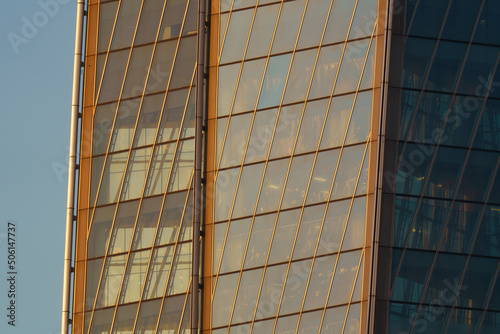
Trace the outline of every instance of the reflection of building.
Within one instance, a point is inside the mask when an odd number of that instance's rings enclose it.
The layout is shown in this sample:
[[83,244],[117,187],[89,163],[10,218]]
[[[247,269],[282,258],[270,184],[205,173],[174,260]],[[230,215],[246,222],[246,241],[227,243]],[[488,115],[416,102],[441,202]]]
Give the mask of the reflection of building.
[[[76,333],[191,333],[190,318],[194,307],[200,314],[200,330],[216,333],[494,333],[500,328],[499,239],[500,214],[499,135],[500,68],[499,5],[495,0],[438,2],[429,0],[394,2],[385,0],[209,1],[205,100],[196,102],[197,0],[89,1],[88,10],[80,151],[74,294],[72,331]],[[197,191],[194,160],[197,148],[204,151],[202,241],[201,266],[193,273],[193,193]],[[195,134],[196,103],[204,104],[204,136]],[[191,301],[193,275],[199,270],[199,279],[200,305]]]

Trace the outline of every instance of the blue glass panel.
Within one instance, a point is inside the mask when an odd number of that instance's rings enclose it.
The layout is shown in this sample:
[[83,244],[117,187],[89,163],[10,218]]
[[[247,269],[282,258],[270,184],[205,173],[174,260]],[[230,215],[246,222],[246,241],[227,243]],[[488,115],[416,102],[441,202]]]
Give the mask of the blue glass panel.
[[431,146],[422,144],[418,144],[408,143],[405,150],[402,154],[395,178],[396,184],[396,193],[420,195],[425,179],[431,158],[434,153],[435,146]]
[[407,304],[397,303],[390,303],[389,309],[388,322],[388,329],[387,334],[395,334],[410,333],[412,324],[414,319],[417,312],[418,305]]
[[425,286],[426,280],[434,255],[434,253],[411,250],[407,250],[396,278],[391,299],[396,301],[415,302],[419,302]]
[[[420,92],[403,89],[400,90],[401,93],[400,116],[400,121],[399,130],[400,136],[399,138],[405,140],[409,126],[412,121],[417,105],[420,96]],[[436,106],[432,104],[428,107],[434,109]],[[425,102],[421,102],[422,106]],[[427,109],[427,103],[426,105]]]
[[495,204],[500,204],[500,172],[499,174],[497,169],[495,179],[489,198],[488,203]]
[[481,334],[497,334],[498,332],[498,328],[500,328],[500,312],[486,312],[485,315],[483,323],[481,329]]
[[426,85],[426,89],[447,92],[452,92],[454,88],[467,48],[467,44],[463,43],[440,41],[438,46]]
[[491,182],[492,174],[495,170],[498,158],[499,157],[497,153],[473,150],[471,152],[464,172],[459,190],[457,194],[457,198],[465,200],[480,201],[484,201],[484,198]]
[[460,0],[453,0],[447,18],[442,35],[443,39],[459,40],[468,42],[469,41],[475,25],[481,3],[480,1]]
[[448,5],[448,1],[422,0],[417,1],[417,5],[409,33],[415,36],[421,36],[437,38],[441,29],[445,16]]
[[424,301],[426,303],[432,304],[436,299],[440,300],[440,305],[451,306],[455,299],[456,295],[460,294],[462,290],[462,286],[459,284],[465,264],[467,256],[465,255],[440,253],[437,259],[430,278]]
[[415,38],[407,38],[404,53],[402,76],[402,87],[407,88],[413,88],[420,89],[421,87],[429,65],[430,59],[433,53],[436,41],[427,39]]
[[500,45],[500,34],[498,33],[500,30],[500,21],[498,18],[498,13],[500,13],[500,2],[493,0],[486,0],[482,10],[481,14],[474,38],[473,37],[473,42],[478,43],[493,44]]
[[[420,95],[420,102],[417,111],[412,120],[408,119],[410,115],[406,116],[405,122],[410,122],[407,135],[400,138],[412,141],[434,144],[438,142],[442,126],[451,101],[451,95],[435,93],[429,93],[425,92]],[[408,94],[404,97],[411,98],[414,96]],[[402,101],[403,106],[408,102]],[[414,97],[418,99],[418,95]],[[403,109],[407,109],[406,105]],[[413,110],[410,110],[413,114]]]
[[391,257],[392,261],[391,268],[391,277],[390,286],[393,286],[394,284],[399,264],[401,261],[403,253],[402,249],[395,248],[391,248],[392,252]]
[[460,173],[467,151],[464,149],[459,149],[444,147],[440,147],[434,162],[429,178],[425,193],[429,196],[436,197],[452,198],[454,193],[458,177]]
[[496,206],[487,206],[482,220],[480,224],[480,229],[478,233],[473,252],[473,254],[483,255],[490,256],[500,256],[500,207]]
[[449,201],[427,199],[423,199],[416,219],[412,229],[411,228],[409,243],[408,247],[413,248],[429,250],[436,250],[439,242],[445,221],[447,216],[450,203]]
[[457,93],[467,94],[475,97],[482,96],[485,94],[489,79],[493,74],[494,66],[499,53],[499,48],[495,47],[479,45],[471,45],[469,53],[463,70],[458,88]]
[[453,102],[449,112],[441,142],[443,144],[454,146],[469,147],[470,145],[470,141],[474,132],[481,107],[483,98],[468,96],[456,96],[454,102]]
[[[500,101],[496,100],[488,100],[485,106],[480,119],[478,129],[473,145],[474,148],[486,149],[500,151]],[[500,92],[500,89],[497,91]]]
[[484,308],[490,289],[491,284],[498,266],[499,260],[497,259],[486,258],[471,256],[468,266],[467,271],[461,284],[460,289],[457,293],[457,301],[456,305],[459,307],[476,308]]
[[[455,309],[451,312],[450,319],[450,323],[446,332],[446,334],[454,334],[456,333],[471,334],[475,333],[475,331],[477,324],[481,318],[483,312],[481,311],[465,309]],[[482,330],[481,333],[485,333]]]
[[418,198],[408,197],[403,197],[397,196],[394,202],[394,220],[393,245],[395,247],[404,247],[408,238],[408,233],[412,224],[415,213],[416,207],[417,209]]
[[443,333],[444,328],[448,319],[448,316],[450,312],[450,308],[446,308],[441,305],[439,300],[437,298],[434,303],[430,305],[422,305],[417,316],[415,317],[414,324],[414,333]]
[[456,253],[465,253],[469,252],[470,246],[483,205],[481,204],[455,202],[449,219],[443,233],[443,240],[440,247],[440,250]]

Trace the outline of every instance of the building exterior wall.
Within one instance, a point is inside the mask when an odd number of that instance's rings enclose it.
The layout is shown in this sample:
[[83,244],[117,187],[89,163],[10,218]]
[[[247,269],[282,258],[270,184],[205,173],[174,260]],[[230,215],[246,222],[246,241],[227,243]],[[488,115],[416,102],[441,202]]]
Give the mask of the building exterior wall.
[[206,333],[494,333],[500,326],[500,303],[498,229],[500,225],[500,87],[500,6],[497,1],[359,0],[208,0],[206,100],[196,102],[197,0],[88,0],[81,134],[72,333],[190,333],[193,196],[196,103],[205,103],[202,247],[200,284],[200,330]]
[[379,7],[378,1],[309,1],[213,2],[209,90],[208,133],[208,188],[214,191],[207,201],[206,236],[205,299],[204,331],[215,333],[292,333],[333,332],[357,333],[367,322],[370,275],[375,173],[370,174],[370,165],[376,166],[376,147],[380,102],[380,69],[384,54],[376,55],[377,46],[383,44],[385,21],[377,22]]
[[499,264],[498,229],[500,225],[498,188],[500,184],[498,169],[500,163],[499,110],[499,95],[496,89],[499,81],[500,40],[498,34],[500,10],[498,1],[407,1],[395,4],[394,11],[386,131],[384,172],[377,294],[377,307],[375,311],[376,333],[496,333],[500,327],[498,297],[500,286],[498,279]]
[[89,1],[88,15],[82,124],[79,208],[76,259],[73,333],[131,333],[135,331],[142,333],[169,333],[174,330],[186,331],[189,327],[190,301],[189,297],[191,262],[192,175],[194,155],[194,136],[195,72],[197,20],[197,2],[184,0],[144,1]]

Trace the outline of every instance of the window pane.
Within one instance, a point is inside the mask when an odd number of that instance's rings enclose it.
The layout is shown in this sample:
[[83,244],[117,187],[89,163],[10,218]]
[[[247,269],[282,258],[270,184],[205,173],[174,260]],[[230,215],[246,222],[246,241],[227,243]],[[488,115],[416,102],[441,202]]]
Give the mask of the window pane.
[[327,212],[323,226],[318,248],[317,255],[331,254],[339,251],[340,243],[346,222],[346,220],[351,202],[351,200],[344,200],[330,203]]
[[336,268],[329,299],[328,306],[331,306],[348,303],[350,300],[353,289],[354,282],[358,272],[358,267],[362,251],[353,251],[355,252],[340,253]]
[[133,1],[121,2],[120,5],[117,21],[115,26],[111,48],[113,50],[131,46],[132,42],[135,32],[138,19],[138,16],[142,2],[138,0]]
[[133,233],[139,204],[139,200],[129,202],[124,202],[119,204],[114,225],[108,252],[109,255],[128,251],[130,247],[131,238]]
[[149,46],[137,47],[133,48],[131,57],[128,68],[125,82],[121,98],[124,98],[142,95],[146,81],[151,60],[152,57],[153,45],[147,45]]
[[115,321],[113,327],[113,333],[128,334],[132,334],[133,332],[134,325],[137,312],[138,304],[137,303],[129,305],[121,306],[117,308]]
[[314,263],[304,306],[304,310],[307,310],[319,308],[323,308],[325,304],[329,289],[337,255],[328,256],[317,258]]
[[314,157],[313,153],[308,155],[293,157],[292,163],[289,174],[281,207],[283,209],[300,206],[303,204],[305,195]]
[[[321,48],[314,75],[309,96],[308,98],[311,99],[321,97],[326,97],[332,95],[333,86],[337,73],[341,55],[343,48],[343,44],[324,47]],[[338,1],[334,1],[335,5]]]
[[258,60],[244,62],[242,71],[237,90],[236,96],[232,113],[234,114],[246,111],[254,110],[260,87],[266,59],[260,59]]
[[289,2],[284,2],[281,12],[272,49],[273,54],[289,51],[293,50],[297,36],[299,31],[299,27],[304,9],[304,2],[300,1],[291,1]]
[[162,212],[155,245],[162,245],[174,243],[177,239],[177,234],[181,225],[181,220],[184,210],[184,205],[186,202],[187,191],[177,193],[169,194],[165,197],[165,202],[163,205],[163,212]]
[[240,270],[242,265],[242,260],[244,255],[248,237],[251,219],[244,219],[242,220],[234,220],[229,223],[229,230],[226,241],[221,267],[219,272],[222,273],[233,271]]
[[365,232],[366,210],[366,197],[360,197],[354,199],[349,217],[341,250],[347,250],[351,249],[360,248],[364,246]]
[[277,294],[281,294],[283,287],[284,281],[284,277],[283,272],[286,270],[287,264],[277,266],[267,267],[264,278],[259,299],[256,313],[255,318],[260,319],[275,316],[277,312],[278,303],[273,299]]
[[[140,300],[142,291],[143,285],[145,281],[148,264],[151,252],[149,249],[145,251],[132,253],[130,255],[126,273],[124,277],[124,281],[120,299],[120,303],[127,303],[136,301]],[[135,313],[134,316],[135,319]]]
[[307,197],[306,204],[316,203],[326,201],[328,200],[333,177],[335,172],[335,167],[337,164],[339,150],[331,150],[327,151],[319,152],[316,161]]
[[249,143],[246,152],[245,163],[255,162],[265,160],[267,156],[275,124],[276,123],[277,109],[272,109],[268,110],[258,111],[255,115],[254,121],[251,132]]
[[257,165],[244,166],[243,169],[240,181],[240,185],[237,193],[233,211],[232,216],[234,218],[245,216],[253,214],[259,189],[263,170],[265,164],[255,164]]
[[151,147],[143,149],[138,149],[132,150],[131,155],[129,161],[129,166],[126,174],[125,175],[124,184],[122,190],[121,201],[138,198],[142,196],[144,185],[149,165],[151,154]]
[[229,26],[227,30],[224,44],[220,61],[221,64],[239,60],[242,59],[246,44],[248,35],[254,12],[253,8],[248,10],[232,12],[229,22]]
[[158,126],[159,119],[163,103],[164,98],[164,94],[158,94],[150,96],[144,97],[136,130],[134,141],[134,147],[141,146],[150,145],[155,142],[155,138]]
[[299,122],[302,114],[303,104],[297,104],[290,106],[282,107],[279,114],[274,136],[273,141],[270,158],[276,158],[278,157],[291,156],[293,148],[298,129]]
[[289,261],[291,254],[291,252],[297,229],[298,222],[300,215],[300,208],[295,210],[280,212],[275,230],[273,241],[272,240],[271,253],[269,259],[268,264]]
[[88,239],[87,248],[87,258],[93,258],[103,256],[105,255],[108,243],[108,241],[116,206],[112,205],[110,206],[100,207],[95,209],[94,214],[93,220]]
[[328,99],[318,100],[320,101],[307,102],[301,124],[296,146],[294,153],[298,154],[306,152],[314,151],[318,148],[319,141],[325,118],[326,111],[328,103]]
[[167,39],[176,37],[180,36],[182,23],[184,16],[187,4],[187,0],[176,0],[172,1],[167,1],[167,3],[162,21],[159,39]]
[[97,300],[96,307],[105,307],[115,305],[117,300],[121,286],[123,273],[125,268],[127,254],[122,255],[107,257],[103,272],[103,277],[102,277]]
[[[258,109],[270,107],[279,105],[283,94],[283,90],[288,72],[292,54],[288,54],[272,57],[269,60],[261,91],[258,105]],[[293,4],[297,2],[287,2],[287,4]]]
[[272,35],[273,34],[276,23],[278,11],[280,6],[275,4],[270,6],[258,7],[253,26],[247,51],[246,55],[246,59],[267,55],[270,47]]
[[309,86],[316,56],[318,49],[314,49],[301,52],[296,52],[293,59],[287,84],[283,103],[291,103],[305,100],[305,99]]
[[310,0],[307,5],[306,11],[301,30],[297,48],[301,49],[314,46],[319,45],[322,34],[325,26],[329,8],[331,1],[329,0]]
[[232,324],[251,321],[253,316],[257,300],[258,293],[262,277],[263,269],[259,269],[255,270],[245,271],[242,274],[237,297],[232,318]]
[[253,114],[238,115],[230,118],[229,123],[229,127],[227,133],[221,160],[219,168],[223,168],[242,164],[242,159],[247,141]]
[[325,205],[316,205],[318,206],[306,207],[304,210],[301,220],[297,237],[294,248],[293,259],[297,259],[311,257],[314,255],[318,241],[319,234],[322,223],[325,210]]
[[245,260],[244,269],[264,265],[266,260],[270,245],[270,241],[275,223],[276,214],[269,214],[255,217],[250,239]]
[[224,275],[218,277],[213,299],[212,304],[212,327],[217,327],[227,325],[229,321],[230,314],[235,296],[235,292],[239,275],[239,273],[234,273],[236,274]]
[[282,315],[300,311],[312,263],[312,260],[304,260],[306,261],[293,262],[291,263],[281,303],[281,306],[279,314]]
[[163,197],[159,196],[160,197],[149,198],[143,199],[133,240],[132,246],[132,250],[133,250],[151,247],[153,245],[155,234],[157,228],[159,215],[162,207]]
[[344,96],[334,97],[331,102],[327,117],[321,142],[320,149],[337,147],[341,146],[347,129],[348,122],[353,104],[353,100],[354,94]]
[[282,193],[287,169],[289,164],[289,158],[280,160],[268,162],[268,164],[263,182],[260,195],[259,202],[256,213],[262,213],[277,210]]

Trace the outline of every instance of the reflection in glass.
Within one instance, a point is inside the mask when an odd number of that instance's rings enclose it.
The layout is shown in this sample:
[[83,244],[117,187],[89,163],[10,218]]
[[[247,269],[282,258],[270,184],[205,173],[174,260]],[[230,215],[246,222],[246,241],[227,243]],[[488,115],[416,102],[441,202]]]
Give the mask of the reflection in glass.
[[341,253],[338,260],[328,302],[328,306],[331,306],[348,303],[350,300],[353,289],[354,282],[358,272],[360,257],[362,253],[361,251],[355,251],[353,252]]
[[243,256],[244,256],[251,221],[251,219],[244,219],[242,220],[234,220],[229,223],[229,229],[225,244],[221,267],[219,272],[221,273],[238,270],[241,268]]
[[244,269],[260,266],[265,264],[266,258],[269,250],[271,238],[276,218],[276,214],[269,214],[255,217],[245,260]]

